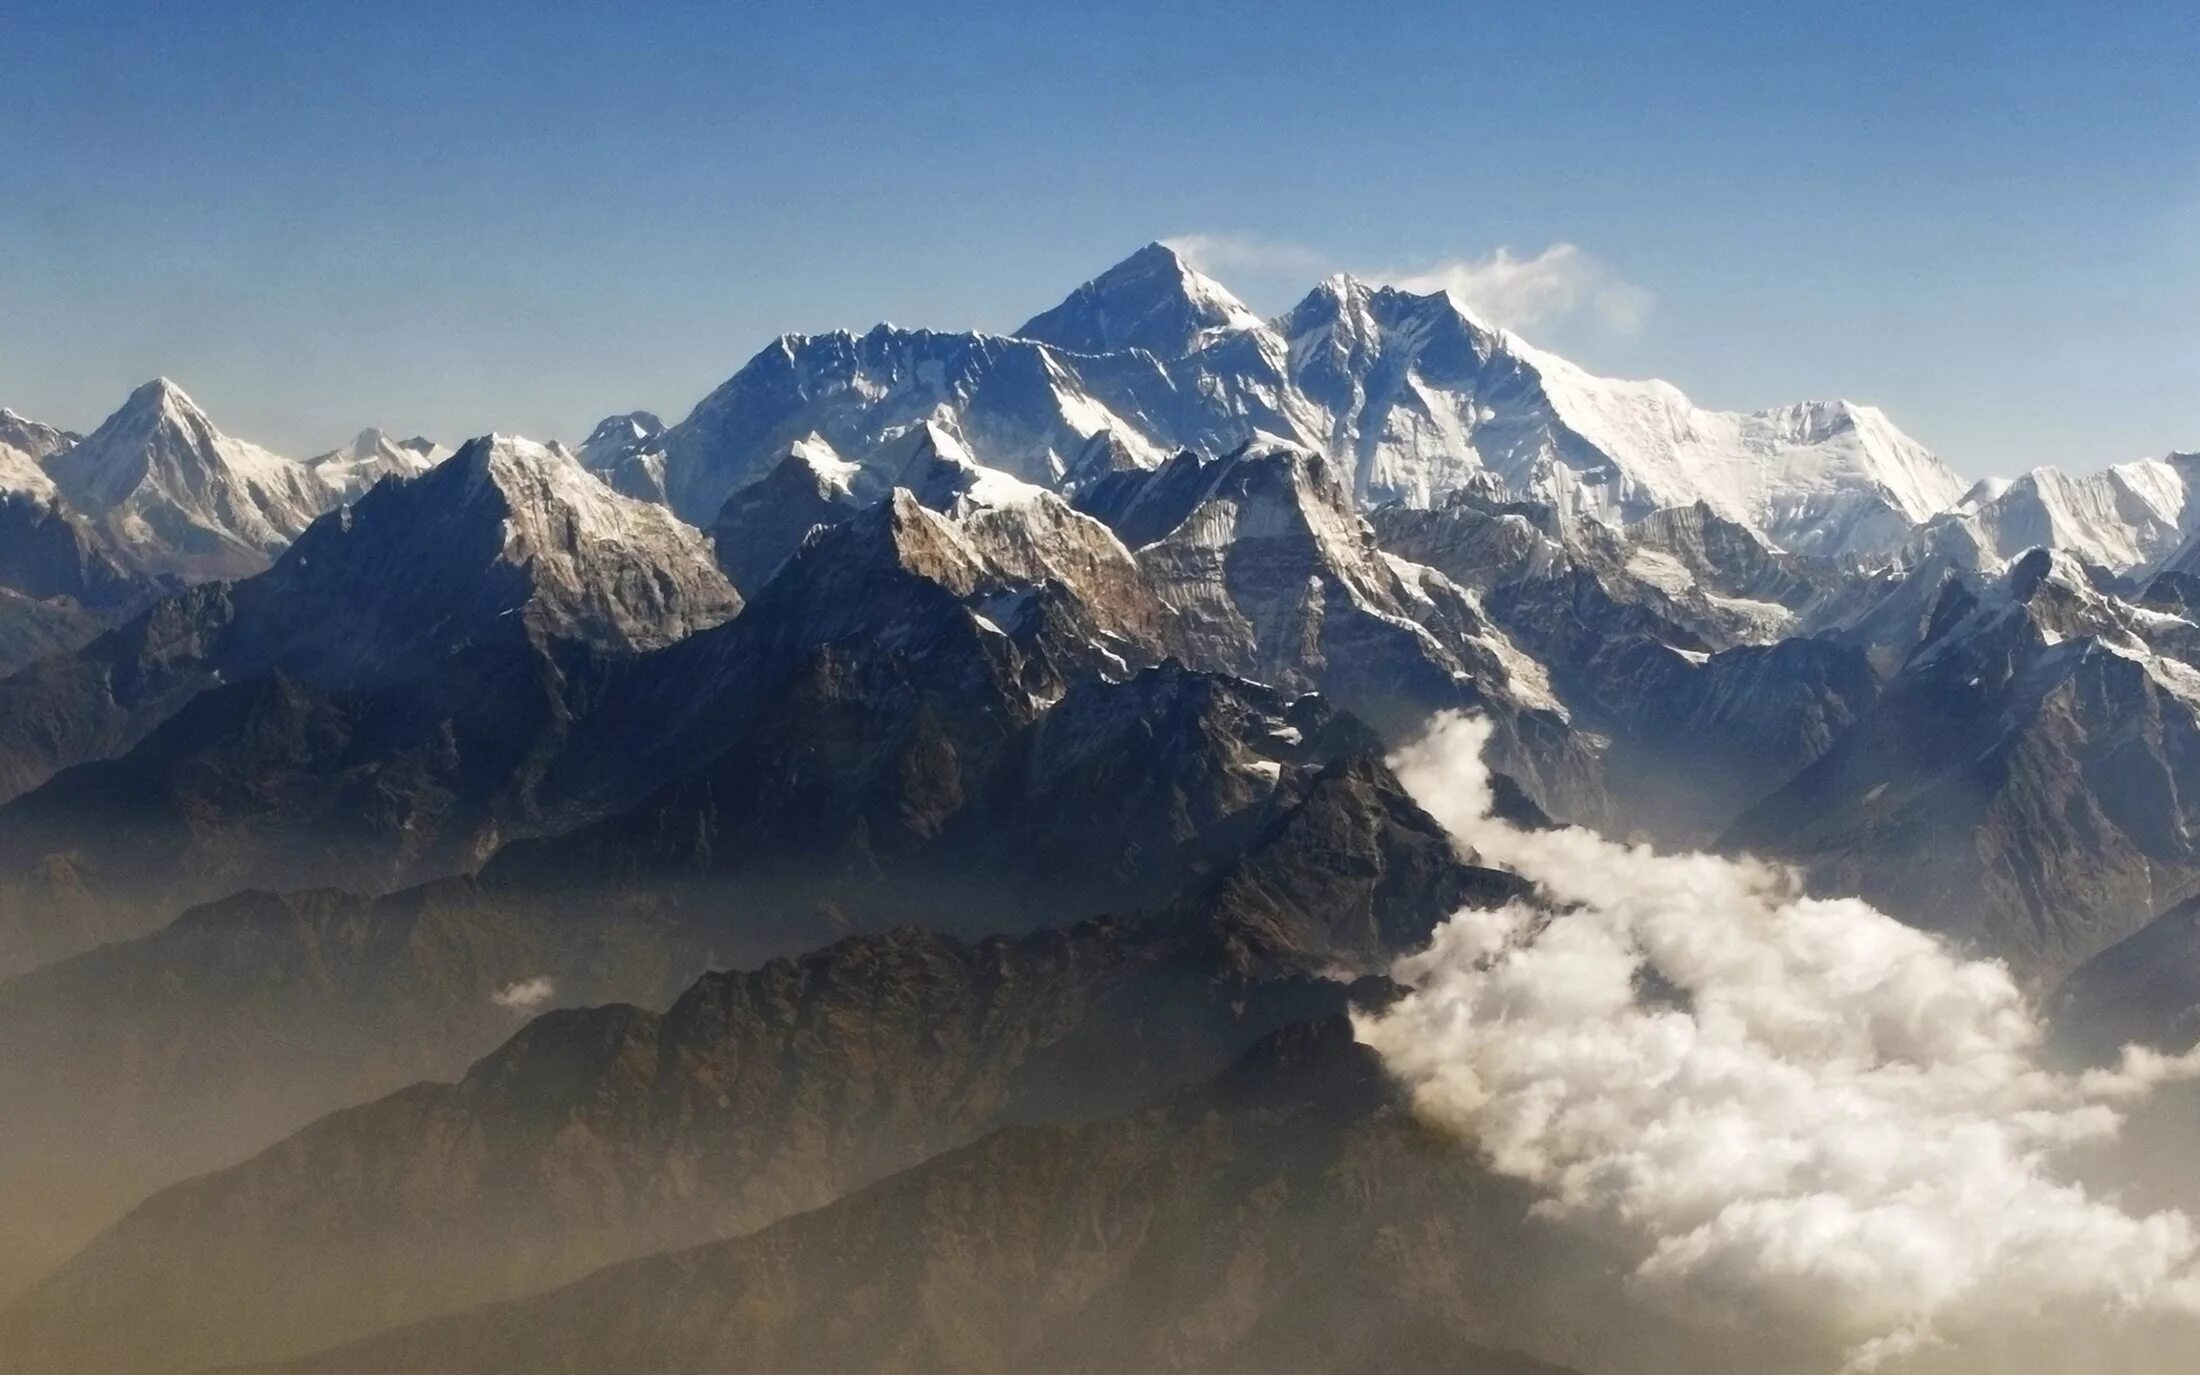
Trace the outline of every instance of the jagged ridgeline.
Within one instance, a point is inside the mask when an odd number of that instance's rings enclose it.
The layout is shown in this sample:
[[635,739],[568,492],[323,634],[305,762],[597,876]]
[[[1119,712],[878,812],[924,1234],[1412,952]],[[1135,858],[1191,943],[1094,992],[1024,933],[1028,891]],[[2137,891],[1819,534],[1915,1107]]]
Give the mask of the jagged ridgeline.
[[[2098,1060],[2129,1039],[2177,1050],[2200,1024],[2200,513],[2193,456],[1967,486],[1874,408],[1837,401],[1715,413],[1661,383],[1599,379],[1434,295],[1333,278],[1271,320],[1156,243],[1005,335],[897,329],[778,338],[680,420],[613,415],[575,448],[496,434],[453,445],[373,431],[302,461],[230,437],[164,379],[82,437],[0,411],[0,1372],[823,1371],[1466,1370],[1505,1375],[1808,1369],[1847,1357],[1823,1332],[1765,1331],[1659,1301],[1608,1237],[1536,1213],[1526,1184],[1420,1120],[1351,1027],[1402,994],[1391,976],[1460,913],[1516,912],[1539,892],[1447,835],[1392,771],[1397,752],[1447,712],[1486,724],[1492,807],[1508,822],[1786,860],[1812,894],[1857,897],[2007,968],[2055,1012],[2061,1052]],[[2190,1148],[2179,1099],[2144,1130]]]

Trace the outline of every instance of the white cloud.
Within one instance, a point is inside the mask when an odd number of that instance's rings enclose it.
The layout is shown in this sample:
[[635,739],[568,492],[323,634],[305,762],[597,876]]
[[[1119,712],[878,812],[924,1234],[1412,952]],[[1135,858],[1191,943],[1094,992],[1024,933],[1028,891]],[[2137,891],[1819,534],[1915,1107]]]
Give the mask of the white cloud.
[[1756,862],[1621,846],[1579,829],[1523,832],[1490,817],[1484,724],[1449,715],[1392,761],[1405,785],[1467,848],[1536,882],[1558,916],[1522,904],[1457,914],[1395,974],[1412,992],[1359,1027],[1429,1120],[1471,1141],[1494,1169],[1537,1185],[1545,1208],[1602,1225],[1638,1259],[1632,1282],[1651,1297],[1825,1341],[1853,1371],[1957,1360],[1968,1336],[2036,1324],[2108,1334],[2118,1314],[2200,1314],[2200,1233],[2180,1212],[2136,1216],[2057,1177],[2051,1165],[2073,1146],[2114,1134],[2117,1103],[2200,1070],[2200,1057],[2129,1054],[2118,1071],[2074,1077],[2044,1067],[2041,1028],[2002,965],[1970,960],[1861,902],[1808,899],[1788,871]]
[[1649,291],[1622,279],[1607,265],[1571,243],[1554,243],[1532,257],[1520,257],[1504,246],[1481,258],[1448,258],[1420,270],[1369,274],[1375,278],[1414,292],[1448,291],[1477,313],[1506,328],[1523,329],[1560,319],[1586,314],[1614,332],[1630,333],[1640,328],[1652,302]]
[[1194,233],[1164,237],[1161,241],[1202,272],[1217,276],[1234,270],[1318,278],[1334,270],[1331,259],[1310,246],[1241,233]]
[[498,1007],[531,1012],[547,1004],[555,995],[555,983],[548,975],[537,975],[511,983],[491,993],[491,1001]]
[[1640,328],[1654,300],[1649,290],[1625,280],[1608,265],[1572,243],[1559,242],[1525,258],[1506,246],[1481,257],[1450,257],[1415,267],[1342,267],[1336,258],[1308,245],[1241,233],[1192,233],[1162,239],[1200,270],[1219,277],[1234,271],[1312,279],[1340,271],[1369,282],[1384,283],[1417,293],[1448,291],[1479,316],[1501,327],[1523,331],[1565,319],[1588,318],[1614,333],[1632,333]]

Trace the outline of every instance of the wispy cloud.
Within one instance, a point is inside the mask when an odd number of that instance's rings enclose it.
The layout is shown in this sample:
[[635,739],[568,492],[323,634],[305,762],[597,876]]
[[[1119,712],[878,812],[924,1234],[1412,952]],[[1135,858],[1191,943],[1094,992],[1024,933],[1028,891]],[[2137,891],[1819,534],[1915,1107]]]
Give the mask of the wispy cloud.
[[1370,275],[1406,290],[1421,292],[1447,291],[1493,322],[1509,328],[1526,328],[1560,319],[1586,315],[1618,334],[1639,330],[1653,302],[1646,288],[1624,280],[1608,265],[1571,243],[1559,242],[1528,258],[1502,246],[1481,258],[1447,258],[1418,271],[1391,271]]
[[1335,270],[1334,259],[1307,245],[1241,233],[1192,233],[1165,237],[1161,241],[1203,272],[1221,276],[1233,270],[1317,278]]
[[548,975],[538,975],[516,981],[493,992],[490,999],[496,1006],[530,1013],[548,1003],[555,995],[555,983]]
[[1416,265],[1354,266],[1307,244],[1240,233],[1188,233],[1162,240],[1202,270],[1220,276],[1240,272],[1311,278],[1338,272],[1416,292],[1448,291],[1478,315],[1506,329],[1527,330],[1567,319],[1587,319],[1614,333],[1627,334],[1640,329],[1655,300],[1649,290],[1624,278],[1606,263],[1573,243],[1558,241],[1529,256],[1503,245],[1484,255],[1447,257]]

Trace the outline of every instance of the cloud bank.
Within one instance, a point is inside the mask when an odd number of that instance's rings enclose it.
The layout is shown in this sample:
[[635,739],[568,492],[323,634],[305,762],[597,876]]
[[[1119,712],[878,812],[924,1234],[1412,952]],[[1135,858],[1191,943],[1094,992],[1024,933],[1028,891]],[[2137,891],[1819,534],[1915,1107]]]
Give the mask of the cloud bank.
[[2128,1052],[2119,1068],[2073,1077],[2044,1067],[2041,1028],[2001,965],[1969,960],[1861,902],[1810,900],[1782,868],[1701,854],[1660,855],[1575,829],[1527,833],[1491,818],[1483,723],[1448,715],[1392,761],[1405,786],[1468,848],[1537,882],[1552,906],[1460,912],[1395,973],[1409,995],[1359,1027],[1429,1120],[1473,1143],[1494,1169],[1537,1186],[1541,1205],[1608,1229],[1638,1260],[1631,1282],[1653,1298],[1755,1323],[1777,1322],[1840,1353],[1847,1370],[1905,1369],[1914,1357],[2010,1326],[2100,1324],[2131,1315],[2200,1314],[2200,1234],[2181,1212],[2136,1216],[2055,1176],[2058,1156],[2116,1131],[2119,1105],[2200,1068],[2194,1059]]

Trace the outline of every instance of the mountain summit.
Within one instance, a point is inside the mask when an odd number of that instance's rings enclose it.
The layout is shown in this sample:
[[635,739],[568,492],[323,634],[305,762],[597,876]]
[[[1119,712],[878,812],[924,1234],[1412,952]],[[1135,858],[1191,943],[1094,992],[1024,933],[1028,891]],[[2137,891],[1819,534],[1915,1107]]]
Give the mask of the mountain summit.
[[0,408],[0,493],[20,490],[42,498],[52,493],[53,485],[43,466],[51,457],[76,442],[79,437],[21,416],[6,408]]
[[685,520],[707,524],[730,494],[767,474],[795,441],[814,435],[863,467],[890,437],[923,423],[955,437],[974,463],[1036,484],[1071,489],[1103,454],[1109,466],[1155,467],[1183,449],[1218,458],[1248,443],[1289,446],[1323,455],[1361,504],[1432,505],[1472,485],[1617,525],[1698,501],[1792,553],[1882,554],[1903,544],[1919,522],[1957,502],[1965,484],[1872,407],[1822,401],[1748,413],[1705,410],[1666,382],[1602,379],[1481,320],[1449,292],[1419,294],[1338,275],[1320,284],[1289,312],[1268,323],[1165,245],[1153,243],[1090,281],[1009,336],[878,327],[864,334],[782,335],[663,435],[662,492]]
[[335,493],[302,464],[222,433],[180,387],[164,377],[141,386],[93,434],[51,459],[47,469],[62,497],[147,571],[194,578],[243,576],[261,570],[335,500]]
[[[433,469],[408,479],[383,482],[351,507],[332,513],[308,531],[251,593],[281,612],[287,634],[320,645],[311,661],[356,659],[366,649],[378,660],[396,661],[418,653],[423,641],[439,652],[491,635],[508,617],[548,640],[577,642],[615,653],[654,648],[726,619],[739,609],[739,598],[718,573],[702,536],[658,506],[619,496],[562,447],[499,434],[475,439]],[[332,632],[316,612],[347,597],[353,614]],[[299,661],[295,645],[280,661]]]
[[1027,321],[1015,334],[1075,353],[1096,354],[1141,349],[1163,358],[1177,358],[1193,351],[1215,334],[1260,327],[1260,318],[1219,283],[1195,270],[1175,249],[1155,241],[1077,289],[1059,305]]

